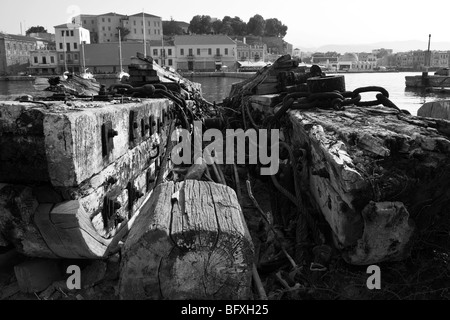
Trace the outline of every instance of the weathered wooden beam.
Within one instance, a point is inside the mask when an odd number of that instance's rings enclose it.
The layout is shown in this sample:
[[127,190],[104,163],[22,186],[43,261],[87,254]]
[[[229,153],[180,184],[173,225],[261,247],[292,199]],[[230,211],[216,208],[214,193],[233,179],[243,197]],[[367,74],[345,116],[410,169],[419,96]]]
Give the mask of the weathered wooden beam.
[[[40,182],[49,182],[55,187],[75,187],[102,171],[104,167],[124,156],[128,151],[150,138],[150,123],[151,115],[156,122],[161,118],[163,110],[168,111],[174,104],[168,100],[162,99],[148,99],[138,103],[131,103],[125,104],[73,102],[71,106],[61,103],[52,104],[48,109],[31,104],[21,104],[17,102],[0,102],[0,133],[2,153],[0,171],[0,181],[11,183]],[[113,142],[113,147],[105,156],[102,141],[102,127],[110,121],[112,131],[109,137]],[[158,129],[157,123],[154,129]]]
[[[331,228],[337,246],[342,249],[346,260],[354,264],[376,263],[381,261],[401,259],[408,252],[414,228],[414,221],[423,209],[423,204],[431,199],[448,199],[444,201],[435,201],[427,210],[427,215],[439,215],[450,203],[450,199],[446,196],[450,187],[450,122],[445,120],[408,116],[383,106],[365,107],[348,106],[345,111],[326,110],[314,108],[307,110],[293,110],[286,113],[291,125],[282,129],[287,140],[292,146],[306,150],[308,154],[307,168],[308,176],[299,182],[307,187],[318,210],[320,210]],[[272,114],[278,109],[273,107],[273,96],[267,96],[267,106],[252,102],[251,107],[254,117],[257,113]],[[265,98],[257,98],[259,103]],[[397,221],[389,224],[385,221]]]
[[123,256],[119,288],[121,299],[246,299],[250,298],[253,260],[253,246],[235,192],[226,186],[192,180],[176,184],[172,182],[161,184],[155,190],[150,201],[136,221],[123,248]]

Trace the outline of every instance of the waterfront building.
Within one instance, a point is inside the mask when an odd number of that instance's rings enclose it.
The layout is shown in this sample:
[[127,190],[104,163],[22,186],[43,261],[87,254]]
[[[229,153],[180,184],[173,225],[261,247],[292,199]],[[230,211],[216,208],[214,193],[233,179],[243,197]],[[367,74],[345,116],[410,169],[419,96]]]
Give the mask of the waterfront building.
[[30,64],[30,52],[36,49],[38,45],[38,40],[32,37],[17,35],[6,34],[0,33],[0,75],[16,75],[20,73],[26,73]]
[[98,16],[96,15],[84,14],[78,16],[74,18],[74,23],[90,31],[90,43],[97,43],[99,42],[98,31]]
[[125,17],[124,15],[114,13],[110,12],[111,13],[104,14],[97,16],[97,24],[96,22],[97,29],[96,34],[97,32],[97,42],[99,43],[118,42],[119,39],[118,28],[122,26],[122,22]]
[[237,48],[235,41],[224,35],[185,35],[181,36],[175,36],[174,44],[176,48],[177,64],[177,69],[183,71],[216,71],[223,70],[234,71],[236,70]]
[[253,44],[248,44],[244,36],[243,41],[235,40],[237,48],[237,60],[240,61],[252,61],[250,62],[266,61],[267,45],[263,43],[254,42]]
[[177,70],[177,54],[176,56],[177,51],[173,40],[169,41],[163,41],[165,42],[159,41],[151,40],[149,44],[150,49],[148,53],[155,61],[158,65],[165,67],[170,67]]
[[338,60],[339,56],[337,53],[333,53],[329,52],[331,53],[314,53],[311,58],[311,64],[316,64],[324,67],[330,70],[337,70],[338,66]]
[[36,50],[30,51],[30,62],[29,73],[33,75],[52,75],[57,74],[58,64],[58,53],[54,43],[48,43],[43,46],[37,46]]
[[63,24],[54,27],[55,31],[56,48],[58,55],[58,73],[62,74],[66,71],[73,72],[82,72],[85,70],[81,70],[82,62],[81,53],[84,45],[90,44],[90,31],[76,24]]
[[138,13],[130,16],[112,12],[100,15],[83,14],[74,18],[74,23],[90,31],[91,35],[91,43],[100,43],[117,42],[119,37],[118,28],[123,28],[129,31],[127,35],[122,34],[123,41],[143,41],[144,39],[148,41],[157,40],[162,40],[163,36],[162,18],[160,17],[146,13]]
[[337,69],[341,71],[348,71],[352,70],[357,69],[357,65],[359,61],[358,56],[356,53],[345,53],[345,54],[338,58]]
[[140,13],[133,15],[129,16],[125,16],[122,20],[122,26],[131,32],[125,37],[124,41],[141,41],[145,39],[147,41],[157,40],[161,41],[163,38],[163,30],[162,21],[161,17],[145,13]]
[[431,51],[431,52],[419,50],[414,50],[416,51],[402,52],[395,54],[395,66],[407,70],[420,70],[424,67],[429,67],[433,69],[445,68],[450,67],[450,51]]
[[374,70],[377,66],[377,57],[373,53],[369,53],[363,52],[358,54],[358,60],[356,64],[355,65],[356,69],[361,70]]

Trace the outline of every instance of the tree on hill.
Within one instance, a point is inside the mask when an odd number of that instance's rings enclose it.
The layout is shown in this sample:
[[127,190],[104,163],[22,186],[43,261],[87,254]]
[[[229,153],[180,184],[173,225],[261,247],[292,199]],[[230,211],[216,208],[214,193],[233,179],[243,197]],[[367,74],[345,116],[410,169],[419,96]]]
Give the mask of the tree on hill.
[[163,31],[165,35],[173,36],[174,35],[181,35],[183,34],[183,30],[179,25],[177,22],[172,19],[169,21],[163,21]]
[[256,36],[263,36],[264,34],[266,21],[264,19],[261,15],[256,14],[256,15],[251,18],[250,19],[247,25],[247,33]]
[[117,27],[117,30],[120,31],[120,35],[121,39],[119,40],[123,41],[124,41],[124,40],[129,33],[130,35],[130,30],[124,27]]
[[212,29],[215,34],[220,34],[222,29],[223,24],[221,20],[219,19],[215,21],[212,24]]
[[242,36],[246,35],[247,28],[247,24],[242,20],[239,17],[235,16],[231,21],[231,27],[232,25],[234,35]]
[[264,34],[265,36],[274,37],[279,37],[284,38],[284,36],[286,36],[288,27],[284,25],[283,26],[282,22],[275,18],[273,18],[265,20],[265,29]]
[[192,33],[197,34],[207,34],[211,33],[212,29],[212,26],[211,17],[207,15],[198,15],[194,16],[190,23],[189,31]]
[[26,32],[26,36],[27,35],[34,33],[47,33],[47,30],[42,26],[32,26],[34,27],[30,27]]

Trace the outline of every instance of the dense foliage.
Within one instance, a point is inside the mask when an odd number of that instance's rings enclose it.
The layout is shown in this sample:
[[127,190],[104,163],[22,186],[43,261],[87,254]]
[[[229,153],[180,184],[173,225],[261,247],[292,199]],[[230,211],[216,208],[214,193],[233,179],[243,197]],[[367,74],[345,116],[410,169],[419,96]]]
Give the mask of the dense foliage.
[[[190,22],[189,32],[196,34],[221,34],[237,36],[241,36],[250,35],[257,36],[278,37],[283,38],[287,33],[288,27],[283,24],[280,20],[273,18],[265,20],[261,15],[257,14],[255,16],[251,17],[247,23],[240,18],[236,16],[233,18],[229,16],[225,16],[222,20],[218,19],[213,19],[207,15],[195,15]],[[169,33],[165,27],[165,34],[178,34],[171,30]]]

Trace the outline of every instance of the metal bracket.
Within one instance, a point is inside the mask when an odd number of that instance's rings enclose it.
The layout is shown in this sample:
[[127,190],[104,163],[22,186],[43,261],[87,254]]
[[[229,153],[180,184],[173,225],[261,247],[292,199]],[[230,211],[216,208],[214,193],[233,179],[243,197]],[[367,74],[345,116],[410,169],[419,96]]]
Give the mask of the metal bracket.
[[157,124],[155,120],[154,114],[153,116],[152,114],[149,118],[150,135],[151,137],[156,132],[155,127]]
[[134,184],[134,181],[130,181],[127,186],[128,194],[128,209],[131,211],[133,208],[135,202],[144,196],[144,194],[137,189]]
[[106,121],[102,126],[101,132],[102,142],[102,153],[104,157],[109,155],[109,154],[112,150],[114,148],[113,137],[118,136],[118,132],[114,130],[113,130],[111,121]]
[[117,224],[121,222],[116,219],[116,212],[121,208],[121,204],[117,201],[107,196],[103,200],[102,216],[104,224],[104,228],[107,229],[109,228],[109,223],[114,217],[114,223]]
[[137,119],[138,113],[134,111],[130,111],[130,115],[129,119],[130,125],[130,141],[136,143],[138,139],[139,134],[138,130],[139,126],[138,120]]
[[141,121],[141,127],[142,135],[143,139],[147,139],[151,137],[150,130],[150,125],[148,121],[146,121],[146,118],[143,118]]

